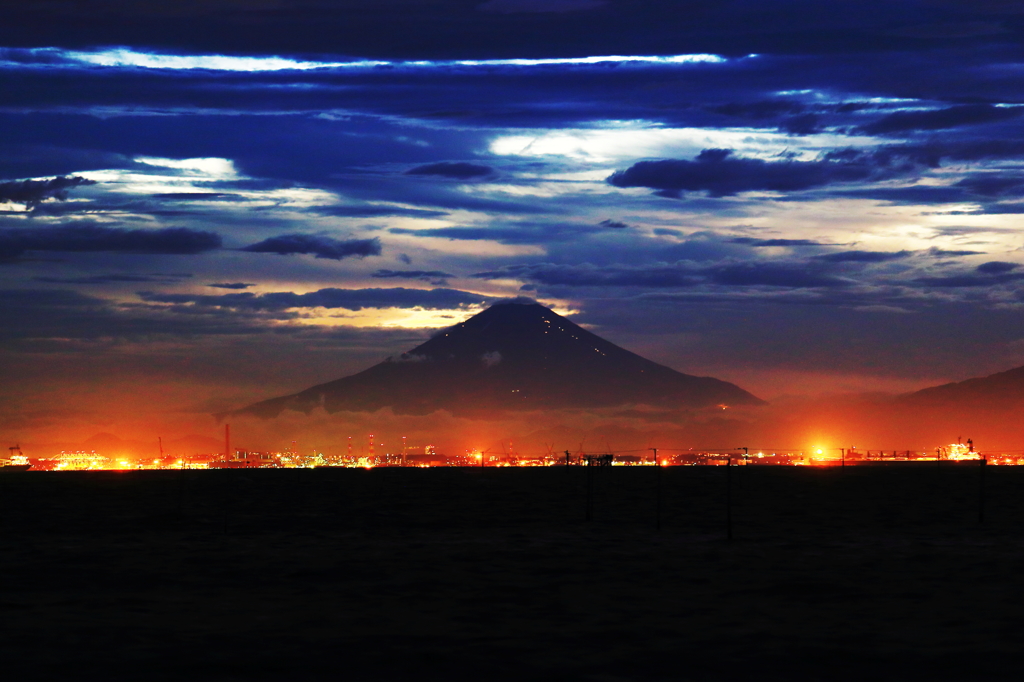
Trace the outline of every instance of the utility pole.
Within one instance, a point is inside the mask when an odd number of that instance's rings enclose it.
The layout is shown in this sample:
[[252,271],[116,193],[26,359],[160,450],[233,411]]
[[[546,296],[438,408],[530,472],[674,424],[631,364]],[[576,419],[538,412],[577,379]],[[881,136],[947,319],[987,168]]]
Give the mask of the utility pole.
[[979,496],[978,519],[978,523],[984,523],[985,517],[985,474],[987,462],[987,458],[983,455],[979,462]]
[[585,455],[586,467],[586,501],[585,520],[589,523],[593,518],[593,481],[594,473],[593,460],[589,457]]
[[732,464],[731,452],[727,454],[726,487],[726,514],[727,536],[728,541],[732,541],[732,476],[731,472]]
[[653,451],[654,459],[654,463],[657,468],[656,475],[656,530],[660,531],[662,519],[662,480],[661,463],[658,457],[658,448],[649,448]]
[[[727,540],[732,542],[733,536],[732,501],[732,456],[730,452],[727,455],[726,488],[726,512]],[[746,455],[750,452],[747,447],[736,447],[737,450],[742,449]]]

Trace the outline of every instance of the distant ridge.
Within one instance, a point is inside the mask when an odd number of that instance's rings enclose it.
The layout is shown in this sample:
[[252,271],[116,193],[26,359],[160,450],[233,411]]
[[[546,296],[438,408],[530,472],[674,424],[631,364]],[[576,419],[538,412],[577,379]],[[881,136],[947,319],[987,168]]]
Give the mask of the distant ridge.
[[388,406],[399,414],[425,414],[444,409],[456,414],[475,415],[511,410],[607,407],[634,404],[693,409],[720,405],[755,405],[764,402],[734,384],[709,377],[690,376],[660,365],[610,343],[538,303],[517,299],[496,304],[466,321],[444,330],[414,349],[348,377],[321,384],[295,394],[265,400],[220,417],[243,414],[271,418],[288,409],[307,413],[321,406],[329,413],[344,411],[374,411]]
[[903,396],[903,401],[917,406],[930,407],[960,406],[964,408],[977,407],[1011,407],[1024,403],[1024,366],[991,375],[931,387]]

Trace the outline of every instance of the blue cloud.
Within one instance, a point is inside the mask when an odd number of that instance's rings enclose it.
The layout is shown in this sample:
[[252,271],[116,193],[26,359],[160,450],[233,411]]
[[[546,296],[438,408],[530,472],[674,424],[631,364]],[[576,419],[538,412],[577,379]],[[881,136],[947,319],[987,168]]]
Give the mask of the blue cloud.
[[728,240],[732,243],[748,245],[754,247],[791,247],[814,246],[826,246],[828,245],[815,240],[782,238],[763,239],[743,237],[739,237]]
[[799,263],[748,262],[744,263],[723,263],[702,267],[681,263],[672,265],[654,264],[643,266],[620,265],[598,266],[587,263],[577,265],[548,263],[507,266],[499,270],[476,273],[472,277],[491,280],[511,278],[525,280],[548,286],[585,287],[689,288],[704,284],[745,287],[750,286],[766,286],[790,288],[807,288],[848,286],[851,282]]
[[93,185],[97,182],[78,176],[54,177],[49,180],[31,180],[0,182],[0,203],[19,203],[34,207],[48,199],[53,199],[64,202],[73,188],[86,185]]
[[754,158],[735,157],[730,149],[705,149],[693,160],[673,160],[641,161],[627,169],[613,173],[607,180],[610,185],[623,188],[644,187],[659,190],[662,196],[677,197],[684,191],[706,191],[710,197],[722,197],[750,191],[772,191],[789,192],[809,189],[835,183],[844,183],[866,180],[880,173],[876,158],[867,163],[865,157],[833,158],[817,161],[784,161],[772,162]]
[[441,282],[449,278],[455,277],[455,275],[441,271],[405,270],[400,271],[384,269],[380,269],[371,274],[372,278],[393,279],[412,279],[424,281],[430,281]]
[[131,283],[162,283],[173,284],[192,277],[192,274],[153,274],[149,275],[121,274],[107,274],[82,277],[35,277],[34,280],[39,282],[61,284],[108,284]]
[[540,284],[551,286],[590,287],[628,287],[673,288],[694,286],[703,282],[699,273],[686,267],[664,265],[644,267],[622,266],[597,266],[587,263],[577,265],[544,263],[535,265],[509,266],[500,270],[476,273],[470,276],[490,280],[511,278],[528,280]]
[[210,287],[231,290],[242,290],[250,288],[257,285],[255,283],[237,282],[223,282],[219,283],[210,283],[206,285]]
[[220,248],[222,244],[221,236],[211,232],[186,228],[142,229],[128,229],[89,224],[74,224],[65,226],[36,228],[31,229],[17,228],[0,229],[0,262],[16,258],[27,252],[37,251],[76,252],[113,252],[147,254],[194,255]]
[[872,123],[859,127],[860,132],[870,135],[884,135],[904,133],[909,131],[946,129],[1009,120],[1020,116],[1024,111],[1021,107],[997,107],[987,104],[969,104],[929,111],[902,111],[892,113]]
[[543,223],[525,222],[483,227],[456,227],[415,229],[409,228],[390,228],[389,233],[425,237],[437,237],[455,240],[482,241],[495,241],[506,244],[540,244],[570,241],[586,235],[596,234],[610,230],[615,231],[622,229],[607,224],[593,225],[566,223]]
[[349,257],[362,257],[380,255],[382,250],[379,238],[365,239],[339,240],[323,236],[299,234],[290,234],[270,238],[255,244],[244,247],[239,250],[257,253],[274,253],[280,255],[303,254],[313,254],[318,258],[322,258],[338,260]]
[[1020,267],[1019,263],[996,261],[990,261],[977,266],[976,270],[981,273],[993,275],[997,275],[1009,272]]
[[313,212],[324,215],[340,217],[364,218],[391,216],[403,216],[421,218],[431,218],[444,217],[447,213],[442,211],[402,207],[397,207],[366,204],[368,205],[339,205],[317,206],[309,209]]
[[859,263],[877,263],[903,259],[910,257],[912,252],[904,250],[897,252],[865,251],[856,250],[831,253],[817,256],[815,258],[823,261],[837,263],[846,263],[850,262]]
[[390,288],[348,289],[327,288],[303,294],[287,292],[223,294],[218,296],[185,294],[159,294],[151,292],[139,292],[140,298],[149,302],[261,311],[282,311],[294,308],[339,308],[357,311],[369,308],[419,308],[431,310],[443,310],[484,304],[496,299],[488,296],[444,288],[424,289]]
[[755,263],[722,264],[709,269],[709,274],[713,282],[721,285],[736,286],[765,286],[789,288],[841,287],[850,285],[851,281],[825,273],[817,272],[799,264]]
[[463,162],[439,162],[416,167],[406,171],[406,175],[431,175],[463,180],[483,177],[493,174],[493,169],[488,166]]

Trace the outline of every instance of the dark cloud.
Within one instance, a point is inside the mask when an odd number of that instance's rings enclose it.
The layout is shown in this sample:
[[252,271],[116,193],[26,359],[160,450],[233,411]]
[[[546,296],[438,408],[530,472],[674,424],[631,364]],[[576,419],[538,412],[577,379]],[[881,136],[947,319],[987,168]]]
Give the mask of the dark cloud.
[[29,180],[0,182],[0,203],[20,203],[30,207],[34,207],[48,199],[63,201],[67,200],[71,189],[79,186],[96,184],[96,182],[77,176],[62,176],[46,180]]
[[779,125],[780,130],[792,135],[810,135],[821,131],[822,127],[820,117],[814,114],[807,114],[786,118]]
[[837,191],[834,195],[855,198],[870,199],[905,205],[937,204],[971,202],[977,201],[977,197],[973,196],[962,188],[955,186],[940,186],[921,185],[902,187],[875,187],[863,189]]
[[707,283],[728,286],[765,286],[791,288],[810,288],[848,286],[850,281],[822,272],[817,268],[801,263],[723,263],[701,268],[682,263],[672,265],[656,264],[645,266],[628,266],[624,265],[598,266],[590,264],[568,265],[549,263],[508,266],[499,270],[476,273],[472,277],[491,280],[508,278],[526,280],[547,286],[596,287],[688,288]]
[[628,228],[630,226],[623,222],[609,219],[605,219],[598,223],[600,226],[609,228],[620,229]]
[[124,155],[105,151],[95,148],[83,148],[82,141],[76,138],[74,131],[65,129],[63,133],[44,140],[37,129],[30,133],[25,129],[35,128],[36,120],[27,121],[23,116],[0,115],[0,124],[6,133],[0,141],[0,178],[33,178],[74,174],[94,170],[132,167],[135,163]]
[[887,135],[920,130],[936,130],[1008,120],[1019,117],[1023,110],[1019,107],[997,107],[986,104],[971,104],[951,107],[945,109],[928,111],[901,111],[890,114],[872,123],[860,127],[860,132],[871,135]]
[[585,235],[620,229],[602,225],[585,225],[569,223],[544,223],[524,222],[487,227],[455,227],[418,229],[408,228],[391,228],[388,232],[422,237],[436,237],[454,240],[484,241],[495,241],[507,244],[538,244],[564,242],[576,239]]
[[953,186],[963,188],[972,193],[986,197],[1020,196],[1024,187],[1024,178],[1015,175],[993,174],[984,174],[976,176],[964,178]]
[[765,119],[774,118],[785,115],[796,115],[804,113],[806,108],[802,102],[787,100],[763,100],[752,102],[737,102],[720,105],[712,108],[715,113],[736,117],[756,119]]
[[853,250],[820,255],[815,257],[818,260],[836,263],[844,262],[865,263],[877,263],[903,259],[910,257],[912,252],[904,250],[897,252],[886,252]]
[[27,229],[23,228],[0,229],[0,262],[13,259],[31,251],[72,252],[114,252],[148,254],[193,255],[220,248],[222,244],[221,237],[215,233],[186,228],[142,229],[128,229],[109,227],[92,224]]
[[186,294],[158,294],[151,292],[139,292],[139,297],[148,302],[193,306],[263,311],[283,311],[295,308],[312,308],[345,309],[356,311],[371,308],[419,308],[431,310],[451,309],[484,304],[493,301],[493,297],[445,288],[425,289],[388,288],[352,289],[327,288],[303,294],[288,292],[226,294],[217,296]]
[[730,243],[742,244],[754,247],[788,247],[811,246],[827,246],[833,244],[827,244],[813,240],[805,239],[788,239],[784,238],[762,239],[743,237],[737,237],[729,240]]
[[1021,267],[1019,263],[996,261],[990,261],[979,265],[976,269],[979,272],[986,274],[996,275],[1006,273]]
[[983,207],[980,213],[987,215],[1007,215],[1020,214],[1024,213],[1024,204],[1016,203],[1008,203],[998,202],[996,203],[988,204]]
[[919,278],[913,281],[917,284],[928,287],[933,287],[955,289],[961,289],[975,287],[990,287],[995,284],[1000,284],[991,278],[984,278],[980,276],[972,274],[952,274],[939,278]]
[[1021,265],[1017,263],[998,261],[990,261],[979,265],[971,272],[964,272],[941,276],[928,276],[916,278],[913,283],[926,287],[949,288],[968,288],[991,287],[1024,281],[1024,272],[1015,272]]
[[313,254],[318,258],[324,258],[338,260],[349,257],[362,257],[380,255],[382,250],[379,238],[365,239],[339,240],[323,236],[299,234],[292,234],[273,237],[258,243],[244,247],[240,250],[258,253],[274,253],[280,255],[303,254]]
[[63,289],[1,289],[0,294],[0,310],[5,321],[3,340],[27,336],[47,337],[54,336],[93,336],[98,335],[94,325],[86,322],[91,318],[110,322],[112,307],[102,299],[75,291]]
[[958,257],[981,254],[982,252],[974,250],[950,250],[933,247],[926,250],[927,255],[938,258],[953,257]]
[[879,179],[886,179],[930,168],[938,168],[944,156],[953,156],[954,149],[941,144],[931,144],[915,145],[908,144],[904,145],[885,145],[868,149],[858,148],[845,148],[835,149],[824,154],[822,158],[826,161],[865,166],[876,168],[882,171]]
[[257,285],[255,283],[235,282],[223,282],[221,283],[208,283],[207,286],[215,288],[234,290],[243,290]]
[[761,263],[736,263],[716,266],[708,270],[711,280],[717,284],[731,286],[765,286],[790,288],[840,287],[850,285],[850,281],[835,276],[820,272],[801,264]]
[[493,169],[487,166],[463,162],[439,162],[416,167],[407,171],[406,175],[430,175],[458,179],[469,179],[487,176],[493,173]]
[[879,155],[851,154],[837,154],[819,161],[783,161],[773,162],[752,158],[734,157],[730,149],[705,149],[693,161],[675,160],[641,161],[625,170],[613,173],[606,181],[617,187],[646,187],[658,190],[663,196],[678,197],[682,191],[706,191],[710,197],[722,197],[750,191],[773,191],[786,192],[804,190],[831,184],[859,181],[900,172]]
[[57,289],[0,289],[0,315],[5,321],[4,334],[0,336],[0,342],[5,344],[26,341],[31,351],[45,353],[48,347],[39,340],[49,340],[61,347],[66,347],[69,340],[119,339],[124,340],[141,340],[173,336],[194,339],[199,335],[236,335],[261,331],[262,326],[238,319],[231,320],[213,315],[171,316],[160,306],[125,306],[99,297],[87,295],[76,291]]
[[973,226],[958,225],[942,226],[937,225],[932,228],[937,235],[958,237],[972,235],[1010,233],[1017,234],[1019,230],[1013,227]]
[[[900,148],[908,152],[933,158],[936,164],[945,159],[960,161],[980,161],[992,159],[1016,158],[1024,155],[1024,141],[1013,137],[964,137],[958,136],[954,138],[943,137],[931,140],[927,143],[902,145]],[[895,149],[894,146],[886,149]]]
[[0,44],[12,46],[77,46],[142,44],[173,52],[293,54],[331,53],[344,44],[346,54],[417,59],[614,54],[676,54],[681,51],[726,54],[827,54],[862,52],[900,55],[912,49],[956,49],[962,56],[1021,43],[1012,2],[993,10],[990,3],[889,2],[873,0],[830,6],[828,12],[811,0],[785,0],[766,13],[761,2],[709,3],[703,0],[612,2],[608,0],[454,0],[450,1],[394,0],[369,4],[355,0],[290,0],[286,2],[251,2],[240,0],[162,4],[134,0],[68,1],[45,3],[8,3],[0,33]]
[[543,263],[533,265],[509,266],[496,271],[482,272],[470,275],[475,278],[491,280],[498,279],[525,279],[540,284],[551,286],[590,287],[636,287],[665,288],[690,287],[701,283],[702,279],[697,272],[685,267],[661,265],[644,267],[626,266],[596,266],[588,263],[573,265]]
[[74,284],[100,284],[123,283],[176,283],[193,276],[189,274],[160,275],[162,274],[144,275],[122,274],[108,274],[85,277],[38,277],[32,278],[36,281],[47,283]]
[[370,275],[375,278],[392,279],[410,279],[433,282],[438,284],[445,283],[447,279],[455,277],[455,275],[441,271],[405,270],[400,271],[384,269],[380,269]]
[[159,193],[151,195],[152,199],[178,201],[242,201],[246,198],[237,194],[217,192],[173,192],[171,193]]
[[93,215],[114,214],[120,217],[126,214],[145,215],[163,218],[174,218],[207,214],[211,211],[210,206],[196,207],[188,205],[194,202],[183,200],[154,199],[148,196],[125,198],[107,195],[86,201],[68,202],[46,202],[34,206],[29,216],[34,218],[43,217],[61,217],[86,214]]
[[369,205],[340,205],[318,206],[311,209],[314,213],[338,217],[364,218],[390,216],[404,216],[422,218],[432,218],[443,217],[447,215],[445,211],[399,207],[386,206],[367,204]]

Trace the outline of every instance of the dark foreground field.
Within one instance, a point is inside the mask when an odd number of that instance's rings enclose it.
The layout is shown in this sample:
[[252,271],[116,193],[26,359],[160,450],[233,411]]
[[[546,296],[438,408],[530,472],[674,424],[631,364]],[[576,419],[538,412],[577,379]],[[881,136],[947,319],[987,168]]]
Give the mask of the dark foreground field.
[[[978,465],[915,466],[819,470],[762,467],[732,469],[734,541],[726,541],[725,467],[593,469],[593,520],[585,521],[587,469],[278,470],[102,473],[26,473],[0,475],[0,669],[4,679],[213,680],[772,680],[1019,679],[1024,660],[1024,468],[987,467],[985,519],[980,523]],[[663,490],[662,529],[655,529],[658,476]]]

